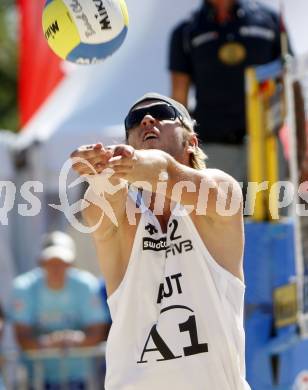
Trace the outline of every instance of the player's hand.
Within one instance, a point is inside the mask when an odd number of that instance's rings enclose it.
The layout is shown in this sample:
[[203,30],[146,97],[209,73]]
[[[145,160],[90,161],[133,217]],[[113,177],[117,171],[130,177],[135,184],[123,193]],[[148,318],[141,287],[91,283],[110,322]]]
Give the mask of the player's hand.
[[49,349],[52,348],[61,348],[62,346],[62,340],[60,336],[60,332],[54,332],[47,334],[39,337],[39,343],[41,348]]
[[104,167],[109,168],[114,171],[113,178],[117,177],[119,179],[125,179],[125,180],[129,179],[129,173],[131,173],[136,163],[137,159],[135,150],[132,146],[128,145],[119,145],[115,147],[113,155],[108,161]]
[[109,160],[114,154],[115,147],[104,147],[104,145],[100,143],[89,145],[83,145],[71,153],[70,157],[72,161],[72,166],[75,171],[80,175],[92,175],[97,173],[101,173]]
[[145,181],[151,183],[158,182],[160,173],[167,170],[168,161],[166,157],[168,153],[158,150],[136,150],[129,146],[125,145],[124,152],[122,148],[120,153],[111,157],[105,166],[113,170],[113,178],[123,179],[131,183],[135,181]]
[[75,330],[67,330],[63,332],[62,345],[65,348],[73,347],[77,347],[81,345],[84,341],[86,337],[85,333],[83,331]]
[[40,337],[40,344],[41,348],[46,348],[44,349],[53,348],[67,348],[71,347],[78,346],[84,341],[85,337],[85,333],[81,331],[71,330],[62,330],[60,331],[55,331],[49,334]]

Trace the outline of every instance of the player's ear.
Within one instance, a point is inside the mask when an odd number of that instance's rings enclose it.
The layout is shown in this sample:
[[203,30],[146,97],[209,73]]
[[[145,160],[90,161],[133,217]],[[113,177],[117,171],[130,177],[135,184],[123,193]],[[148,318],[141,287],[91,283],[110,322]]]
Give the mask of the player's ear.
[[198,146],[198,140],[196,134],[189,134],[187,138],[185,147],[187,152],[190,154],[195,152],[195,151]]

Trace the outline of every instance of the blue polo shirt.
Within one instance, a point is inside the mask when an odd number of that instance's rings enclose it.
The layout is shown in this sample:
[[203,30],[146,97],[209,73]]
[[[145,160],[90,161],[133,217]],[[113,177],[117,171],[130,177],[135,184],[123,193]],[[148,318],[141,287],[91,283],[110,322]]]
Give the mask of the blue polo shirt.
[[[82,330],[92,325],[109,322],[109,313],[103,310],[99,294],[99,280],[86,271],[70,268],[67,272],[65,285],[62,290],[50,290],[46,284],[44,271],[40,268],[37,268],[20,276],[14,280],[13,299],[11,310],[11,319],[15,323],[31,326],[36,335],[40,336],[54,331],[66,329],[77,330]],[[66,373],[66,379],[70,381],[75,380],[86,380],[89,376],[91,372],[91,359],[67,358],[62,361],[62,367],[58,359],[45,359],[43,366],[45,380],[52,383],[60,383],[63,381],[62,372]]]
[[196,90],[196,107],[194,116],[199,124],[198,132],[201,140],[205,142],[234,143],[241,143],[245,134],[246,123],[244,85],[244,71],[247,66],[263,64],[270,62],[280,57],[280,24],[278,14],[269,8],[249,0],[236,0],[227,22],[219,24],[216,19],[215,11],[212,5],[205,0],[200,9],[195,12],[190,19],[183,22],[175,28],[171,36],[169,58],[169,70],[189,74]]

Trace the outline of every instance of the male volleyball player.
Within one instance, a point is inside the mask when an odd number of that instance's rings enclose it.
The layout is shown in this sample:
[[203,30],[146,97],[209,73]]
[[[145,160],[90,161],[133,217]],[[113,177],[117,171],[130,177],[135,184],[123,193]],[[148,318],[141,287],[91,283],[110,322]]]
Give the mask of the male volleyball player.
[[[106,281],[113,323],[107,344],[107,366],[106,389],[111,390],[189,390],[233,390],[250,389],[245,379],[243,317],[243,302],[244,290],[242,264],[243,246],[242,191],[236,181],[222,171],[205,168],[205,156],[199,148],[193,121],[184,106],[173,100],[161,95],[150,93],[139,99],[129,111],[125,121],[127,144],[114,147],[105,147],[99,144],[82,147],[72,153],[71,157],[82,157],[100,173],[107,167],[115,171],[109,182],[119,190],[104,193],[104,204],[109,203],[116,218],[116,223],[105,215],[99,228],[93,233],[102,270]],[[99,195],[105,191],[94,178],[85,196],[89,205],[84,212],[88,225],[94,225],[102,213],[99,207]],[[72,166],[81,175],[92,174],[91,167],[79,161]],[[228,205],[239,204],[232,213],[222,212],[221,204],[224,199]]]

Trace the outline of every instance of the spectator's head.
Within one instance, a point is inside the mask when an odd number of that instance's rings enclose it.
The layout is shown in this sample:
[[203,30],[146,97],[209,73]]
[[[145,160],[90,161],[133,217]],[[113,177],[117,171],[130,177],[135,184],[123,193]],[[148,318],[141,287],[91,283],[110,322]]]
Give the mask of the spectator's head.
[[45,248],[51,246],[59,246],[69,248],[75,254],[76,251],[75,244],[72,238],[67,234],[61,231],[53,231],[53,232],[43,235],[42,242],[42,248]]
[[[134,139],[134,134],[133,130],[137,128],[147,128],[151,122],[154,128],[160,122],[173,122],[173,126],[177,126],[182,128],[181,139],[180,138],[181,148],[186,149],[189,155],[189,165],[196,169],[203,169],[205,165],[206,156],[198,145],[197,135],[195,131],[195,120],[192,119],[188,111],[183,105],[171,98],[155,93],[147,93],[135,102],[129,111],[125,119],[126,139],[128,143],[137,148],[143,148],[142,145],[135,144]],[[170,142],[167,148],[161,148],[177,158],[176,153],[172,153],[172,149],[177,145],[175,138],[174,142]],[[155,148],[155,146],[148,146],[151,148]]]
[[[66,278],[66,273],[67,269],[71,266],[75,258],[75,248],[71,245],[65,245],[64,241],[56,240],[47,242],[52,245],[44,247],[40,255],[40,266],[44,269],[46,276],[46,281],[48,286],[52,289],[60,289],[64,287]],[[67,244],[70,242],[67,240]]]

